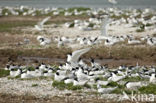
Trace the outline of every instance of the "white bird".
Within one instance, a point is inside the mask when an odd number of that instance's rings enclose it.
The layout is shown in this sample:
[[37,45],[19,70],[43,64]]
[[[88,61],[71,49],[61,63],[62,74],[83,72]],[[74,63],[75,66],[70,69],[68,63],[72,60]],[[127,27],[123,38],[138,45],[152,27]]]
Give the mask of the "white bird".
[[110,40],[106,39],[105,42],[105,44],[103,45],[110,46],[111,46],[115,44],[117,42],[114,42]]
[[107,32],[108,26],[110,22],[108,19],[109,18],[107,18],[102,21],[101,31],[101,35],[104,36],[108,36]]
[[65,84],[74,83],[74,79],[68,79],[64,80],[64,82]]
[[74,80],[73,84],[74,86],[81,85],[81,86],[86,84],[88,81],[88,80],[79,81],[75,80]]
[[47,45],[51,43],[51,40],[47,38],[42,38],[40,44],[42,46],[43,46]]
[[22,72],[22,71],[23,70],[19,69],[16,71],[13,70],[15,69],[11,69],[10,71],[10,75],[11,77],[15,77],[19,76]]
[[82,45],[87,44],[87,39],[85,38],[81,38],[80,41],[81,46]]
[[128,82],[124,85],[126,85],[126,88],[130,89],[134,89],[138,87],[141,87],[142,85],[142,83],[140,82]]
[[109,0],[107,1],[113,4],[117,4],[117,1],[115,0]]
[[99,80],[98,79],[97,84],[102,85],[106,85],[104,86],[108,85],[109,81],[103,81]]
[[24,73],[22,73],[21,76],[22,79],[31,78],[35,77],[34,76],[30,74]]
[[59,71],[58,73],[57,71],[54,76],[54,80],[59,81],[61,81],[67,77],[66,75],[60,75]]
[[36,25],[35,24],[35,29],[39,30],[37,31],[42,31],[44,29],[43,26],[51,17],[50,16],[43,19],[43,20]]
[[7,64],[5,68],[5,70],[11,70],[12,69],[13,70],[21,67],[18,66],[13,64],[14,65],[10,64],[12,65]]
[[148,38],[150,39],[147,39],[147,44],[151,46],[155,46],[156,44],[156,39],[155,42],[152,38]]
[[150,81],[148,82],[152,83],[156,83],[156,80],[155,73],[153,73],[150,78]]
[[89,51],[91,48],[84,48],[86,49],[77,50],[73,52],[71,53],[73,54],[68,54],[67,57],[67,62],[77,63],[81,55],[82,55]]
[[43,63],[41,63],[39,67],[39,70],[42,71],[46,71],[47,69],[45,64]]
[[101,68],[100,64],[96,63],[94,59],[91,58],[91,66],[95,68],[99,68],[100,69]]
[[113,73],[112,72],[112,77],[108,78],[108,81],[112,81],[116,82],[121,80],[125,78],[127,76],[123,75],[124,76],[118,76]]
[[58,40],[58,42],[57,47],[60,48],[62,46],[64,46],[64,43],[61,38]]
[[43,74],[43,76],[48,77],[53,77],[55,75],[53,73],[49,71],[45,71]]
[[89,76],[83,73],[83,71],[80,67],[78,70],[78,71],[75,72],[76,75],[79,81],[85,80],[89,80]]
[[128,39],[128,44],[141,44],[141,41],[140,40]]
[[120,101],[126,100],[130,100],[129,96],[124,92],[126,91],[123,91],[122,94],[123,94],[120,99]]
[[51,39],[47,38],[46,38],[43,36],[38,36],[37,39],[40,43],[41,46],[43,46],[47,45],[51,43]]
[[100,88],[102,87],[98,84],[97,86],[99,94],[100,93],[109,94],[110,93],[117,88],[117,87],[110,88],[112,87],[108,88]]
[[78,64],[84,67],[87,67],[87,64],[83,62],[84,61],[80,58],[78,62]]

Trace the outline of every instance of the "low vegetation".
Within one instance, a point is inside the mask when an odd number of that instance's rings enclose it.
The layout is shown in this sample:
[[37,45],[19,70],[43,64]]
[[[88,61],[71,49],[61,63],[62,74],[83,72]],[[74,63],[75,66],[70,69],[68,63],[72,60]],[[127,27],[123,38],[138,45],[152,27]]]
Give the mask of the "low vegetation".
[[37,87],[39,85],[37,84],[32,84],[32,87]]
[[16,32],[15,28],[20,27],[32,26],[36,24],[36,22],[30,21],[0,21],[0,32],[4,32],[15,33],[13,34],[17,33],[15,34],[19,33],[23,32],[18,30]]
[[5,77],[9,75],[10,73],[10,71],[8,70],[0,69],[0,78],[3,77]]
[[82,86],[73,86],[73,84],[72,83],[66,84],[62,81],[58,82],[60,81],[53,81],[52,86],[55,87],[60,90],[68,89],[69,90],[80,90],[84,87]]
[[127,77],[122,80],[125,81],[136,82],[140,81],[144,81],[146,80],[138,76],[136,77]]
[[138,89],[140,93],[147,94],[155,94],[156,96],[156,84],[149,84],[148,86],[144,86]]

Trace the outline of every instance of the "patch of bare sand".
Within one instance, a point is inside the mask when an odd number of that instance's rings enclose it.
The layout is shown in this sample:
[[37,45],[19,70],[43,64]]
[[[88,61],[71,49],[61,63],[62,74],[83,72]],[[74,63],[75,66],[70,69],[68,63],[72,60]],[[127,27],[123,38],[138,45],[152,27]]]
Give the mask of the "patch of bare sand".
[[[71,28],[68,28],[64,26],[64,24],[61,25],[56,28],[50,28],[53,24],[45,26],[48,27],[46,30],[49,35],[58,36],[74,37],[78,36],[83,37],[90,37],[88,36],[95,37],[100,36],[101,32],[101,30],[100,29],[87,31],[80,30],[80,29],[75,27]],[[135,27],[125,27],[125,25],[116,25],[112,26],[109,26],[107,31],[108,35],[116,36],[127,35],[133,35],[135,37],[143,37],[148,35],[152,35],[156,33],[154,30],[146,30],[143,32],[136,32],[137,28]],[[30,31],[28,30],[33,30],[33,28],[28,28],[23,30]]]

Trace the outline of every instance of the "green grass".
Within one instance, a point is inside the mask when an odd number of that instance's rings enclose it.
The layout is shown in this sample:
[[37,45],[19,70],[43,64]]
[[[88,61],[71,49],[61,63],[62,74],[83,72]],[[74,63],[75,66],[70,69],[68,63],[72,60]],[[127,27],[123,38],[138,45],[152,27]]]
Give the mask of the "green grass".
[[95,95],[97,96],[102,95],[96,91],[87,91],[89,92],[85,92],[85,94],[90,95]]
[[18,75],[20,76],[12,77],[8,77],[8,79],[18,79],[22,76]]
[[37,84],[32,84],[32,87],[37,87],[39,85]]
[[156,96],[156,84],[149,84],[148,86],[144,86],[138,89],[140,93],[147,94],[155,94]]
[[27,68],[31,71],[35,71],[35,68],[33,67],[29,67]]
[[0,69],[0,77],[5,77],[9,75],[10,73],[10,71],[8,70]]
[[92,23],[90,23],[88,27],[93,27],[95,25]]
[[11,32],[12,33],[17,32],[18,33],[19,32],[20,34],[20,30],[16,30],[13,28],[19,27],[32,26],[36,24],[36,22],[30,21],[11,21],[5,22],[1,21],[0,24],[0,32]]
[[60,90],[68,89],[69,90],[80,90],[84,87],[80,86],[73,86],[73,84],[72,83],[66,84],[62,81],[58,82],[60,81],[53,81],[52,86],[55,87]]
[[97,85],[95,83],[92,87],[92,88],[97,89]]
[[85,87],[90,89],[92,87],[88,84],[84,84],[84,88]]
[[[122,89],[120,88],[116,88],[115,90],[110,93],[118,94],[122,94],[123,92],[123,91],[127,94],[131,94],[132,92],[132,90],[127,89],[123,88]],[[138,91],[134,91],[133,89],[133,92],[135,95],[137,92]]]
[[70,24],[69,28],[70,26],[70,28],[74,27],[74,23],[71,23],[73,24]]
[[112,19],[116,19],[117,20],[122,18],[126,18],[125,19],[129,17],[130,16],[128,16],[124,14],[122,14],[118,16],[114,14],[114,15],[111,16]]
[[152,26],[154,24],[147,23],[146,26],[149,27],[147,26]]
[[127,77],[122,80],[125,81],[136,82],[139,81],[143,81],[147,80],[142,78],[138,76],[136,77]]
[[136,32],[144,32],[144,29],[136,29]]
[[[117,84],[116,86],[118,87],[113,91],[110,93],[120,94],[124,93],[122,92],[125,91],[125,93],[130,94],[132,93],[132,90],[127,89],[124,85]],[[134,94],[138,92],[134,90],[133,91],[133,92]]]
[[78,7],[72,7],[74,8],[69,8],[68,11],[71,12],[72,12],[76,9],[78,9],[76,10],[80,12],[81,11],[85,11],[90,10],[90,8]]
[[106,86],[114,87],[118,86],[118,83],[117,82],[113,82],[113,81],[107,84],[109,85]]

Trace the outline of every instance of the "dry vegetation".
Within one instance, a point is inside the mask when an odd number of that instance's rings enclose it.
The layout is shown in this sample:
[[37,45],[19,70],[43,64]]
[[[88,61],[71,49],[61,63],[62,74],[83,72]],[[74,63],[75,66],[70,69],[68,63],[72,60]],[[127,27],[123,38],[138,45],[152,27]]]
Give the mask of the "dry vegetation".
[[[154,65],[156,62],[156,47],[141,47],[123,46],[119,46],[107,47],[101,46],[103,47],[94,47],[86,54],[81,57],[85,59],[88,61],[90,58],[91,57],[96,59],[100,61],[101,64],[109,64],[109,66],[118,66],[122,64],[129,65],[136,65],[136,64],[138,61],[140,65]],[[44,49],[39,47],[39,48],[32,49],[34,48],[26,49],[22,47],[17,47],[13,49],[9,48],[10,49],[1,49],[0,52],[0,61],[2,64],[6,64],[8,59],[9,58],[10,58],[16,62],[21,61],[19,62],[23,62],[19,58],[25,57],[29,57],[48,58],[47,61],[50,59],[52,59],[51,61],[57,58],[58,59],[65,61],[66,57],[66,55],[73,51],[69,48],[58,48],[55,46],[51,47],[49,47]],[[37,63],[39,62],[37,61],[33,61]],[[46,62],[46,60],[42,62]],[[50,63],[54,63],[56,62],[52,62]],[[24,62],[24,59],[23,60]]]

